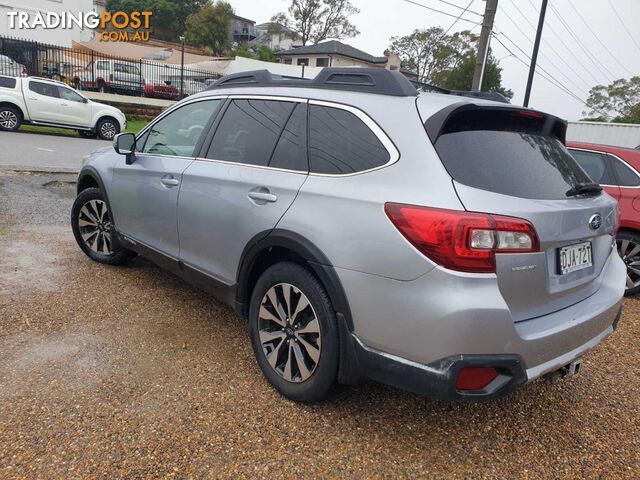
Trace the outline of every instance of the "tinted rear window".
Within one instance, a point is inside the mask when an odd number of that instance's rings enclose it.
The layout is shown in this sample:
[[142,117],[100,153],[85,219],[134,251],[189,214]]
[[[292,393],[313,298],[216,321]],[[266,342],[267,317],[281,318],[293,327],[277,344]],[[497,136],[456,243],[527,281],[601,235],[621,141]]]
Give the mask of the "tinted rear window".
[[16,79],[10,77],[0,76],[0,87],[5,88],[15,88],[16,84]]
[[567,191],[580,183],[590,183],[591,179],[578,165],[554,133],[555,126],[543,119],[521,117],[518,113],[487,111],[463,112],[447,123],[444,132],[436,141],[435,147],[445,167],[455,181],[472,187],[511,196],[535,199],[565,199]]

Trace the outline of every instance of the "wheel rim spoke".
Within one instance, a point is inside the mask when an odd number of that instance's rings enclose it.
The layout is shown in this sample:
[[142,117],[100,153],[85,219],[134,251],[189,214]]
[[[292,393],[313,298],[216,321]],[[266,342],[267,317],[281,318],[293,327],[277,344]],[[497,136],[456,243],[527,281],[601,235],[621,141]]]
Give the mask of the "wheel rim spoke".
[[264,294],[258,314],[258,330],[260,342],[267,361],[273,370],[282,378],[289,382],[296,383],[302,382],[310,378],[314,373],[321,356],[321,330],[320,323],[308,298],[304,293],[293,285],[286,283],[281,283],[273,286]]
[[105,202],[97,199],[87,201],[81,208],[78,215],[78,227],[82,238],[86,246],[94,252],[104,255],[113,255],[112,247],[111,226],[109,219],[108,207]]

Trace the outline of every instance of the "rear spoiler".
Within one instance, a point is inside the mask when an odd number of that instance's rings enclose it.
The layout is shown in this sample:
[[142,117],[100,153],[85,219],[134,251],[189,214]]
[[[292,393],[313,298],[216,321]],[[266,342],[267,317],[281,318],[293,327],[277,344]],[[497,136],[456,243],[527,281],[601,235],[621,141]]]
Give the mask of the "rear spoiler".
[[503,95],[497,92],[485,92],[475,91],[457,90],[449,89],[431,84],[412,80],[411,82],[414,87],[419,90],[430,90],[439,93],[461,96],[494,101],[502,103],[510,104],[510,101]]
[[457,116],[464,113],[471,112],[480,112],[489,114],[494,113],[498,115],[503,114],[514,114],[531,120],[531,122],[540,122],[536,126],[544,134],[555,136],[564,144],[566,140],[567,122],[558,117],[531,109],[519,108],[515,106],[485,105],[478,105],[466,102],[460,102],[450,105],[439,111],[427,119],[424,123],[425,129],[433,145],[442,133],[446,131],[448,123]]

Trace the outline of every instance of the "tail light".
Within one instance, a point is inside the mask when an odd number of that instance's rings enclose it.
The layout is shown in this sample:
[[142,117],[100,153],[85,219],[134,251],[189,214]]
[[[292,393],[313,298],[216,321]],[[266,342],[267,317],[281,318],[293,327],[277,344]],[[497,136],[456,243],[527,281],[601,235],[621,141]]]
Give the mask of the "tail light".
[[475,390],[479,390],[489,385],[498,375],[498,373],[496,369],[492,367],[465,367],[460,370],[456,380],[456,389],[470,391]]
[[22,76],[27,77],[29,74],[27,67],[23,67],[22,74]]
[[436,263],[446,268],[463,272],[491,273],[496,271],[495,253],[526,253],[539,251],[539,241],[534,228],[530,222],[517,218],[481,213],[433,208],[402,204],[386,203],[385,212],[395,226],[415,248]]

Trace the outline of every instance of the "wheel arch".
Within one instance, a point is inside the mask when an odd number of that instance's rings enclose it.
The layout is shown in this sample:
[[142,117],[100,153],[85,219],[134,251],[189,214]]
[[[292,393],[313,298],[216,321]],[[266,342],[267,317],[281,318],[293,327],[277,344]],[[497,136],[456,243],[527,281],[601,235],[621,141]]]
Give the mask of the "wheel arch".
[[121,123],[113,114],[109,113],[99,113],[95,121],[94,126],[94,130],[97,131],[99,123],[104,120],[109,119],[113,121],[118,125],[120,130],[122,130],[122,126],[123,127]]
[[78,177],[76,188],[76,193],[78,194],[85,189],[94,187],[98,188],[102,191],[106,198],[107,193],[106,192],[103,181],[98,173],[94,168],[90,167],[84,167],[81,171]]
[[343,316],[350,331],[354,330],[349,306],[345,292],[332,264],[322,251],[310,241],[301,235],[291,231],[282,229],[275,229],[271,231],[261,232],[252,238],[245,248],[242,254],[237,276],[236,308],[242,316],[247,317],[249,301],[254,287],[260,274],[272,265],[281,261],[292,261],[300,263],[309,268],[318,279],[326,290],[335,312]]
[[20,106],[15,103],[7,101],[0,101],[0,107],[7,106],[14,108],[19,112],[22,118],[20,119],[24,120],[25,118],[25,114],[23,110]]

